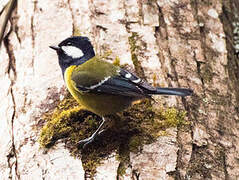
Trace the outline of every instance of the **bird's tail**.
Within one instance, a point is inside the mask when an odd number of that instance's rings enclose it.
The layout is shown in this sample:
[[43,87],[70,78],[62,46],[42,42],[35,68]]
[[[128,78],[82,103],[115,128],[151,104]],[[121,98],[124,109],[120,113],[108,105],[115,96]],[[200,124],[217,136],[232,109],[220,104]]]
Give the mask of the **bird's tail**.
[[157,89],[154,94],[170,95],[184,96],[188,96],[192,95],[193,91],[194,90],[183,88],[157,88]]

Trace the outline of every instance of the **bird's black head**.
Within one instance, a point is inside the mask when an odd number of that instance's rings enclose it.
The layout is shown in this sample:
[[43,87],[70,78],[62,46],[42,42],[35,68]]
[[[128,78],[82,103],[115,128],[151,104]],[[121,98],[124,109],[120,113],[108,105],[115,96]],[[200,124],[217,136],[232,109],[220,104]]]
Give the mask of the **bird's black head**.
[[88,60],[95,56],[95,53],[92,45],[90,41],[87,37],[79,36],[74,36],[64,40],[57,46],[51,46],[49,47],[55,50],[56,50],[58,56],[59,62],[59,64],[62,70],[63,74],[67,67],[71,66],[72,65],[78,65],[82,64]]

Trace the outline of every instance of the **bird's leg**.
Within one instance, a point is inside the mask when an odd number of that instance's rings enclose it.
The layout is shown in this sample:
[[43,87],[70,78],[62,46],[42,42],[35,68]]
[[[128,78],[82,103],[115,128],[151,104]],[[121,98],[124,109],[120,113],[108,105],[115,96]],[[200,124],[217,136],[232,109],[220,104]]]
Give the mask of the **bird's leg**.
[[85,139],[81,140],[78,142],[78,146],[82,146],[83,144],[83,149],[89,144],[94,141],[94,140],[97,136],[99,134],[103,132],[103,129],[102,128],[105,122],[105,118],[103,117],[102,116],[102,121],[100,125],[94,133],[89,137]]

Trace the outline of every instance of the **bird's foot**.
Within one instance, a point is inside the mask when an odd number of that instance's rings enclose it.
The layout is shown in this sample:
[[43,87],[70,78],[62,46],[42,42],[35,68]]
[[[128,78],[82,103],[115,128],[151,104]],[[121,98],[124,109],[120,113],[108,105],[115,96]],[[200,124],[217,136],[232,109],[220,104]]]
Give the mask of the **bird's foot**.
[[96,131],[89,137],[85,139],[79,141],[78,143],[78,147],[81,148],[82,146],[82,149],[86,148],[88,145],[94,141],[96,137],[104,131],[104,129],[102,129],[103,125],[105,121],[104,117],[103,119],[102,117],[102,121],[100,125]]
[[93,135],[88,138],[81,140],[78,142],[78,147],[82,148],[81,147],[83,148],[81,149],[85,149],[89,144],[93,142],[96,137],[97,136],[93,134]]
[[106,129],[101,129],[103,130],[99,131],[98,135],[102,134]]

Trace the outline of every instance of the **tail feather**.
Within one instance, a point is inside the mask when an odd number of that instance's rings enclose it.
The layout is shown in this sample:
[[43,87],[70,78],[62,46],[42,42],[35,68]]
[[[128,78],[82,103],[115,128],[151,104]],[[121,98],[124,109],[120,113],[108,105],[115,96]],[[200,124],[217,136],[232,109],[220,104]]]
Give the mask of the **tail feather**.
[[157,88],[156,92],[152,94],[156,94],[169,95],[185,96],[189,96],[192,95],[193,91],[194,90],[183,88]]

